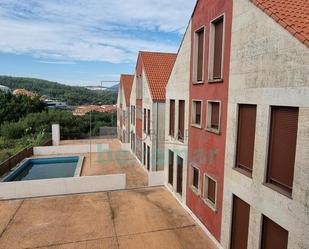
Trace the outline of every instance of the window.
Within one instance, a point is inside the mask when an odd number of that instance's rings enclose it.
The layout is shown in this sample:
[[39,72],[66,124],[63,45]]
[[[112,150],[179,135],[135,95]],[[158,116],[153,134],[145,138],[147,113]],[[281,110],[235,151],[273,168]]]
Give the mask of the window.
[[211,32],[210,53],[210,63],[209,67],[210,71],[210,80],[222,80],[223,76],[222,68],[223,68],[223,47],[224,33],[224,20],[223,16],[222,16],[211,23]]
[[192,165],[191,168],[191,188],[192,188],[194,192],[199,193],[200,182],[199,181],[200,176],[200,172],[198,168]]
[[233,199],[233,208],[232,221],[231,240],[231,244],[230,249],[247,249],[248,235],[249,222],[250,210],[250,206],[245,202],[236,196],[234,194]]
[[135,125],[135,106],[131,106],[131,124],[134,125]]
[[151,125],[150,118],[150,111],[148,108],[148,116],[147,114],[148,118],[147,130],[147,134],[150,135],[150,123]]
[[221,105],[220,102],[216,101],[210,101],[208,102],[207,115],[207,125],[206,129],[213,132],[218,133],[220,132],[220,109]]
[[149,172],[150,168],[150,153],[151,155],[150,150],[150,146],[147,146],[147,169]]
[[195,33],[195,67],[194,65],[195,70],[195,74],[194,81],[198,83],[198,82],[202,82],[204,79],[203,75],[204,71],[204,31],[204,27],[196,32]]
[[247,172],[251,175],[252,173],[254,153],[255,134],[256,122],[256,105],[247,105],[243,104],[239,105],[238,114],[238,123],[237,144],[236,159],[236,163],[235,167]]
[[192,125],[199,127],[201,127],[202,108],[202,101],[194,100],[193,102],[192,119]]
[[207,204],[213,209],[216,209],[217,197],[217,184],[216,180],[215,180],[209,176],[208,177],[205,173],[204,182],[204,199]]
[[185,119],[184,121],[185,117],[185,101],[183,100],[179,100],[179,107],[178,124],[178,140],[182,141],[183,143],[184,139],[184,129]]
[[287,231],[283,228],[265,216],[263,216],[262,240],[261,249],[275,249],[273,248],[287,249],[288,239],[288,231]]
[[143,80],[142,75],[138,75],[136,79],[137,79],[136,82],[136,99],[142,99],[143,97]]
[[181,195],[182,195],[182,191],[183,177],[183,159],[181,157],[177,156],[177,186],[176,191]]
[[144,114],[143,119],[144,122],[143,123],[143,128],[144,132],[146,132],[146,128],[147,122],[146,124],[147,113],[145,107],[144,109],[143,116]]
[[169,126],[169,135],[173,137],[174,137],[175,121],[175,100],[170,100],[170,114],[169,121],[170,119]]
[[168,176],[168,183],[172,185],[173,187],[173,174],[174,170],[173,172],[174,162],[174,155],[173,151],[169,150],[169,161]]
[[143,143],[143,164],[145,167],[146,163],[146,143]]
[[292,191],[294,174],[294,169],[296,149],[298,122],[299,109],[292,107],[271,107],[271,122],[269,144],[268,166],[267,177],[267,182],[273,185],[277,189],[281,192],[291,195]]

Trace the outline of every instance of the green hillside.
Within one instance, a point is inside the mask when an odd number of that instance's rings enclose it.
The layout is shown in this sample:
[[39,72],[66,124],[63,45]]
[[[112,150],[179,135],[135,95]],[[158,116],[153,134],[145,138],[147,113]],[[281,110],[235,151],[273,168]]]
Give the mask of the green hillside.
[[117,93],[113,91],[95,91],[89,90],[83,87],[69,86],[45,80],[39,79],[18,77],[0,76],[0,84],[8,87],[13,90],[19,88],[23,88],[30,91],[34,92],[40,95],[46,95],[57,100],[66,102],[70,105],[77,106],[75,105],[92,104],[112,104],[116,103]]

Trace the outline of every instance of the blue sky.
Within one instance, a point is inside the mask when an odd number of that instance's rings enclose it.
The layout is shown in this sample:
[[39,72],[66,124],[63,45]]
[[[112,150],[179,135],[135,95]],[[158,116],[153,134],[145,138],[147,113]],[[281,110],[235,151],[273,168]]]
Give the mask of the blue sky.
[[[194,6],[196,0],[176,0],[172,1],[160,0],[55,0],[0,0],[0,75],[20,76],[42,78],[72,85],[98,85],[101,80],[118,80],[121,73],[133,73],[137,57],[138,51],[143,50],[169,52],[177,51]],[[106,83],[107,86],[114,83]]]

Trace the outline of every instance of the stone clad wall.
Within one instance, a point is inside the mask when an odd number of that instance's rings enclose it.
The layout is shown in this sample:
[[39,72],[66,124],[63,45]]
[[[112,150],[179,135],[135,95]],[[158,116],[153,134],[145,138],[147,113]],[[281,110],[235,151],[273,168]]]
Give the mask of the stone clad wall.
[[[309,53],[308,48],[277,23],[248,0],[234,0],[231,51],[227,136],[225,165],[223,219],[221,239],[224,248],[229,248],[232,207],[232,195],[235,194],[250,205],[250,215],[248,245],[248,249],[260,249],[261,227],[263,214],[284,228],[289,231],[288,249],[300,249],[309,248],[308,234],[309,230],[309,203],[308,199],[309,193],[309,105]],[[300,107],[299,112],[299,123],[292,199],[287,197],[263,185],[266,173],[270,117],[270,109],[272,105]],[[254,162],[252,179],[243,175],[232,169],[235,161],[237,124],[237,108],[238,103],[247,104],[257,104],[257,112]]]

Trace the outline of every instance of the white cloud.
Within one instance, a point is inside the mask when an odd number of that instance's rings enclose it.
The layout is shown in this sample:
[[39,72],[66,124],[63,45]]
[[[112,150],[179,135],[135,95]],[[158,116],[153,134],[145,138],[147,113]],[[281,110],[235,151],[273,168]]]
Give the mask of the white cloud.
[[176,0],[172,1],[156,0],[118,0],[114,1],[100,0],[30,0],[26,1],[12,0],[6,0],[0,3],[0,52],[6,52],[20,54],[30,54],[46,61],[52,60],[61,61],[75,60],[88,61],[106,61],[115,63],[124,62],[131,62],[136,60],[136,53],[140,50],[163,51],[176,52],[179,44],[173,40],[174,36],[181,35],[185,29],[192,11],[195,0]]

